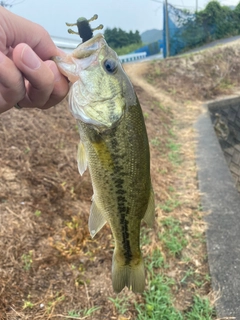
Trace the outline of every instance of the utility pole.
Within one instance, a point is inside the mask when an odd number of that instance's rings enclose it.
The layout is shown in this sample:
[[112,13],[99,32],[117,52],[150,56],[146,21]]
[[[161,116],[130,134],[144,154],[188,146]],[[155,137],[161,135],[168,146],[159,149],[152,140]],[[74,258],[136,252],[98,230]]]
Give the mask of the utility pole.
[[166,57],[169,57],[170,53],[169,32],[168,14],[168,2],[169,1],[165,0],[165,29],[166,33],[165,31],[166,41]]
[[[164,26],[165,28],[165,33],[166,49],[166,57],[169,57],[170,53],[170,48],[169,31],[169,25],[168,21],[169,23],[168,16],[168,2],[169,1],[165,0],[165,22],[164,20],[165,24]],[[152,1],[160,3],[164,3],[162,1],[154,0],[152,0]]]
[[196,0],[196,13],[198,10],[198,0]]

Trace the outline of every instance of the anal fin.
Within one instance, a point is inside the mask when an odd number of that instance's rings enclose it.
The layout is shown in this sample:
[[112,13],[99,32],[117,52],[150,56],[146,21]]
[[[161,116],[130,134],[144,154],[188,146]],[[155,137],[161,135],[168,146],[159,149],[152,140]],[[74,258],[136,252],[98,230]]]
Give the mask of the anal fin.
[[106,223],[107,222],[105,218],[98,207],[98,206],[95,200],[93,200],[90,211],[89,224],[89,228],[90,234],[92,238],[99,232]]
[[154,223],[155,217],[155,208],[154,193],[152,187],[151,189],[148,204],[148,206],[144,216],[143,219],[147,224],[148,226],[152,228]]

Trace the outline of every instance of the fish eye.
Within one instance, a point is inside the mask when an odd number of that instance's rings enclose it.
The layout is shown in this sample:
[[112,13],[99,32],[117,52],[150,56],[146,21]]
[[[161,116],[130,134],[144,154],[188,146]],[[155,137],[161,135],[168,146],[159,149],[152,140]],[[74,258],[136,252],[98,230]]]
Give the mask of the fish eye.
[[108,59],[104,61],[104,66],[107,72],[109,73],[113,73],[115,72],[117,68],[117,64],[115,60],[109,59]]

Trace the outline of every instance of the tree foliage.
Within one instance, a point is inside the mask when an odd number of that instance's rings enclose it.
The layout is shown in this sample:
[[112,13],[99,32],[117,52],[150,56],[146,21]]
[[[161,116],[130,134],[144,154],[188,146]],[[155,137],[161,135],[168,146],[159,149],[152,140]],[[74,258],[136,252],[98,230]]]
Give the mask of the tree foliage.
[[204,10],[200,11],[196,13],[196,24],[202,24],[204,30],[207,37],[206,40],[213,40],[223,38],[227,36],[230,36],[239,34],[239,17],[240,11],[239,5],[233,10],[227,6],[221,5],[218,1],[214,0],[209,2]]
[[169,15],[175,22],[171,25],[170,32],[170,55],[174,55],[186,50],[215,40],[237,35],[240,35],[240,1],[235,8],[222,5],[216,0],[213,0],[208,3],[204,10],[198,11],[195,14],[181,10],[169,5]]
[[120,28],[112,28],[114,29],[107,28],[104,32],[104,36],[110,47],[115,48],[122,48],[122,47],[137,43],[141,45],[141,38],[139,33],[140,32],[136,30],[135,32],[130,31],[129,33],[128,33]]

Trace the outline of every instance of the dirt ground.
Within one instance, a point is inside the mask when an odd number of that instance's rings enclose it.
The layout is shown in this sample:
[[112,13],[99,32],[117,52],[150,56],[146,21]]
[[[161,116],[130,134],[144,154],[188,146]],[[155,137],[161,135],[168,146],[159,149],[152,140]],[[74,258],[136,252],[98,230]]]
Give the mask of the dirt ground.
[[[111,263],[114,244],[109,226],[105,226],[92,241],[88,229],[88,219],[91,202],[92,187],[88,171],[81,177],[77,171],[76,154],[79,137],[75,122],[68,109],[66,100],[59,105],[46,111],[34,110],[11,110],[1,115],[0,120],[0,308],[0,320],[35,319],[72,319],[70,312],[74,310],[82,310],[82,316],[74,319],[136,319],[136,312],[134,302],[144,302],[143,296],[130,293],[126,288],[120,296],[128,296],[129,304],[126,316],[120,315],[114,304],[109,298],[117,298],[111,287]],[[187,310],[196,291],[190,277],[187,283],[181,284],[179,280],[189,266],[203,278],[208,271],[205,243],[193,236],[197,233],[204,234],[204,228],[197,184],[197,176],[195,162],[195,133],[192,125],[201,111],[201,101],[226,93],[231,93],[239,83],[240,49],[236,46],[229,49],[218,49],[213,60],[213,54],[192,55],[163,61],[124,65],[133,83],[145,116],[151,151],[151,172],[156,201],[156,224],[153,231],[145,228],[146,235],[151,239],[151,243],[143,246],[143,256],[149,256],[156,246],[164,252],[164,245],[158,242],[157,234],[161,231],[161,219],[168,215],[160,206],[167,200],[171,200],[170,187],[174,187],[177,191],[180,205],[173,209],[172,215],[180,218],[189,243],[184,253],[192,259],[184,264],[180,259],[165,256],[170,266],[168,274],[177,280],[178,286],[173,290],[178,310]],[[181,166],[175,166],[169,159],[169,151],[168,142],[174,132],[180,148]],[[211,292],[210,284],[207,280],[199,289],[204,296]],[[87,310],[98,309],[88,317]]]

